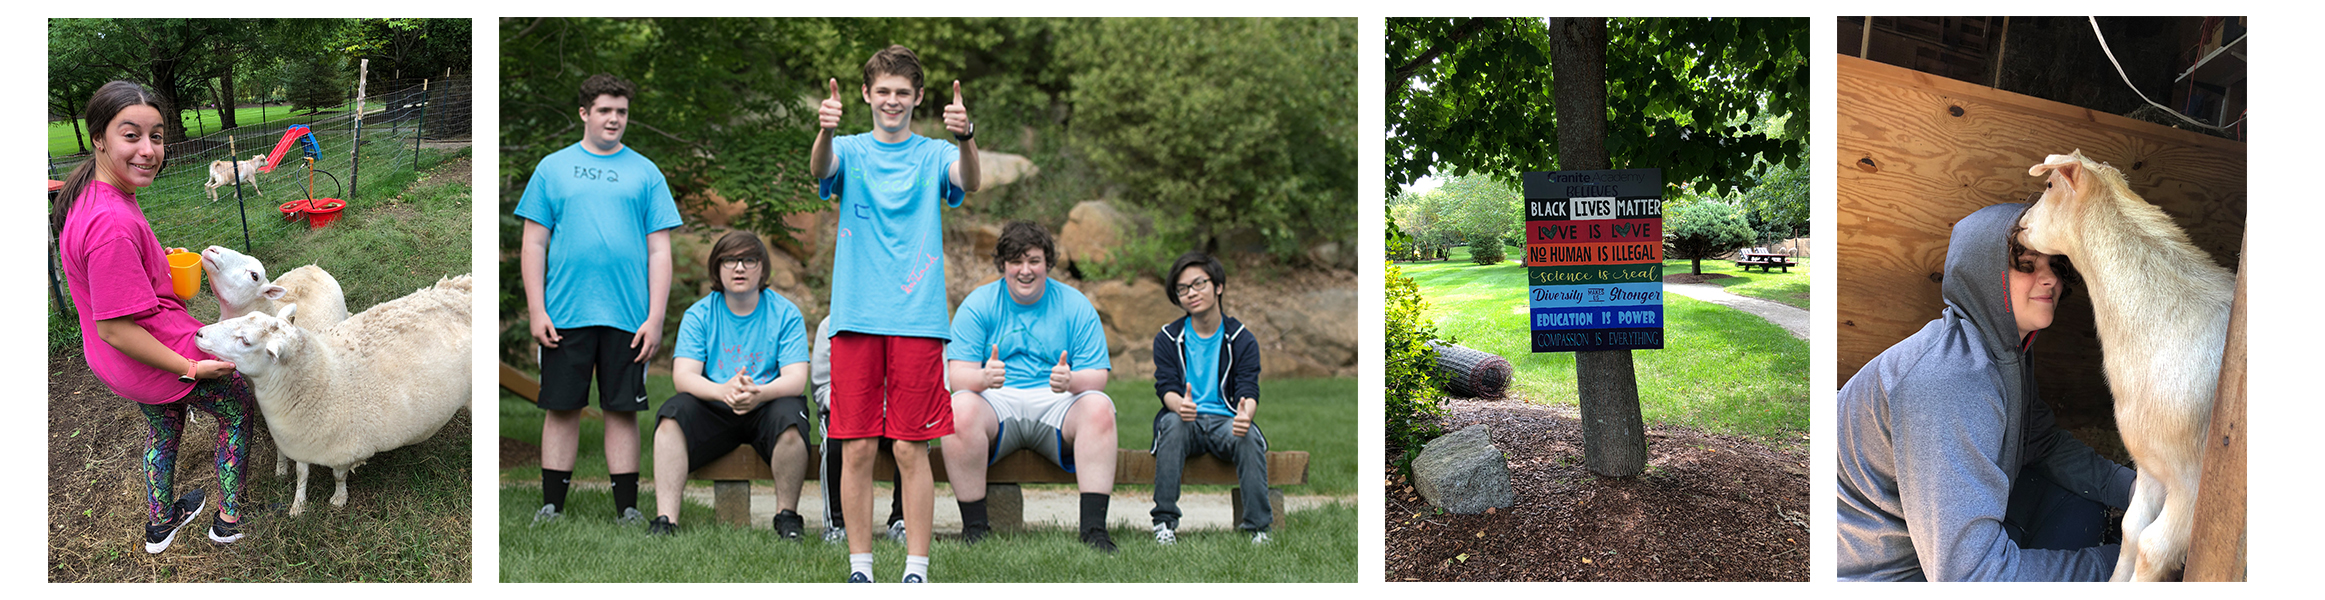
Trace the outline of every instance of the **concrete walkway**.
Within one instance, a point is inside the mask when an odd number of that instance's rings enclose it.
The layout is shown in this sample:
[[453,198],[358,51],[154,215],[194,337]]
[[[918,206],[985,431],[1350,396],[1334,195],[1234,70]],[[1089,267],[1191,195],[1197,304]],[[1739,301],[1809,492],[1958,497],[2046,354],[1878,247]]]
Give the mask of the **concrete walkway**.
[[[1022,490],[1027,526],[1069,530],[1079,524],[1079,492],[1070,488],[1040,489],[1029,486]],[[1230,530],[1234,528],[1228,493],[1185,493],[1180,498],[1181,530],[1217,529]],[[1113,493],[1108,512],[1109,526],[1148,529],[1152,522],[1148,513],[1154,506],[1151,492],[1143,490],[1135,492],[1118,489]],[[961,527],[958,506],[953,497],[940,486],[934,507],[935,528],[939,534],[957,534]],[[752,524],[759,529],[769,527],[773,515],[777,513],[777,499],[771,488],[761,482],[754,482],[752,505]],[[825,507],[816,481],[804,484],[798,512],[806,517],[809,531],[820,535]],[[1300,496],[1286,495],[1286,511],[1298,511],[1325,506],[1337,499],[1327,496]],[[874,511],[884,525],[890,503],[889,483],[882,482],[875,487]],[[686,491],[688,499],[706,505],[713,505],[713,493],[707,486],[689,486]],[[1354,498],[1337,500],[1354,504]]]
[[1809,332],[1809,311],[1785,304],[1727,293],[1721,286],[1706,283],[1690,284],[1667,284],[1663,286],[1668,292],[1741,310],[1758,316],[1782,327],[1799,339],[1806,340]]

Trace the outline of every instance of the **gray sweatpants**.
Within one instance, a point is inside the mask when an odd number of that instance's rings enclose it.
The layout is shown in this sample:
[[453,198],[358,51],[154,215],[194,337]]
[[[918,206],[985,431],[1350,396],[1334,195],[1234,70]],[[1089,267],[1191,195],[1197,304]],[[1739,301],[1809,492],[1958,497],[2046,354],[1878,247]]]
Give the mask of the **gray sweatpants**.
[[1233,434],[1231,417],[1207,414],[1199,415],[1194,422],[1185,422],[1173,411],[1162,408],[1155,417],[1153,454],[1156,459],[1155,507],[1151,512],[1153,523],[1167,523],[1174,531],[1182,514],[1177,505],[1186,458],[1206,453],[1235,464],[1242,497],[1243,518],[1237,525],[1242,531],[1267,531],[1273,520],[1267,483],[1267,443],[1258,425],[1254,422],[1246,436],[1238,437]]

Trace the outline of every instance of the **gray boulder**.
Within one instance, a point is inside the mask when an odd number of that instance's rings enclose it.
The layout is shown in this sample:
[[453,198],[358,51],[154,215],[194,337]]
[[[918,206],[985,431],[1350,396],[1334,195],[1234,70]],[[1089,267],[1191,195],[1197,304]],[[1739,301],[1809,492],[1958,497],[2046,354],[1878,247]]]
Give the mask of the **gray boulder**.
[[1431,504],[1457,514],[1476,514],[1491,508],[1507,508],[1515,501],[1506,458],[1501,450],[1492,444],[1487,426],[1481,423],[1441,437],[1428,443],[1412,464],[1417,491]]

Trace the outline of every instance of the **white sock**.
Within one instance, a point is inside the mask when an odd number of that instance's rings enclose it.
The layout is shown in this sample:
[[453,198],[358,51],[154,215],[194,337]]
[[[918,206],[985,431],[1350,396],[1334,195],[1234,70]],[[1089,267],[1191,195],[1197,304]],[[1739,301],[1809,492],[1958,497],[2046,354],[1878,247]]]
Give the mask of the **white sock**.
[[929,567],[929,557],[925,556],[911,556],[907,555],[905,571],[908,579],[911,575],[920,575],[923,581],[926,581]]
[[850,553],[849,558],[852,573],[859,573],[864,575],[868,580],[872,578],[874,561],[874,553],[864,553],[858,554]]

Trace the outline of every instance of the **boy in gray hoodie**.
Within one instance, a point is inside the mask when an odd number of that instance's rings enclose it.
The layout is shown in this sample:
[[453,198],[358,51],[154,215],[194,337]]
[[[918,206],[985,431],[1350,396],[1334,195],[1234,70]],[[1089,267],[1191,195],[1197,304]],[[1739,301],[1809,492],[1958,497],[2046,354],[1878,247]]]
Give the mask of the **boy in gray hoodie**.
[[2027,353],[2037,330],[2048,327],[2063,290],[2047,256],[2021,248],[2014,240],[2017,218],[2028,205],[2007,203],[1978,210],[1955,224],[1947,252],[1942,294],[1947,305],[1941,317],[1868,362],[1838,393],[1837,572],[1841,580],[2105,581],[2111,574],[2119,548],[2102,544],[2105,506],[2126,507],[2135,475],[2058,429],[2046,404],[2037,396]]

